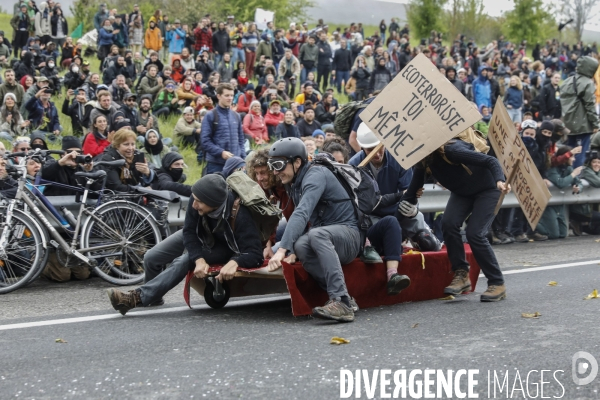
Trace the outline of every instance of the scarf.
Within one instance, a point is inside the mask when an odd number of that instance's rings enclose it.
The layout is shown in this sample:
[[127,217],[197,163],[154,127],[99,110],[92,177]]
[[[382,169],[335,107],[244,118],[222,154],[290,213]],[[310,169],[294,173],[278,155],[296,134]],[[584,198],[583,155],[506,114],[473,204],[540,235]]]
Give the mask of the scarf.
[[131,172],[131,169],[133,165],[134,157],[128,158],[126,157],[117,150],[117,153],[126,161],[125,165],[121,168],[120,180],[124,183],[129,180],[132,179],[134,180],[135,184],[137,184],[137,182],[135,178]]
[[222,205],[213,211],[207,214],[208,217],[214,219],[219,219],[223,213],[227,200],[222,204]]

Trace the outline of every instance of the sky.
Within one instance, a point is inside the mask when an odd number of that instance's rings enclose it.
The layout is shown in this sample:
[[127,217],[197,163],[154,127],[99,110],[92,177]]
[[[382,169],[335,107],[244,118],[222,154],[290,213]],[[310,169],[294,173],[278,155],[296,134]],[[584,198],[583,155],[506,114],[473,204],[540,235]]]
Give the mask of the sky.
[[[484,6],[484,12],[492,16],[500,16],[503,12],[512,10],[514,7],[514,2],[511,0],[483,0]],[[594,9],[593,13],[596,17],[585,26],[585,29],[600,32],[600,13],[600,4]],[[404,4],[408,3],[408,0],[378,0],[393,3],[399,3]],[[558,3],[558,0],[541,0],[546,4],[550,5]]]

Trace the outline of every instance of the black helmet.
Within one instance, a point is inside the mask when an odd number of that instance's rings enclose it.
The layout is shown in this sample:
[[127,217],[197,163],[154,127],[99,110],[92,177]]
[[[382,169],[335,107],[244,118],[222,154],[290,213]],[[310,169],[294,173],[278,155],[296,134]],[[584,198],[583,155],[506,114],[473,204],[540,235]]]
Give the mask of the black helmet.
[[304,164],[308,162],[308,153],[306,148],[302,140],[294,137],[290,137],[288,138],[284,138],[277,141],[272,145],[269,151],[269,157],[281,157],[292,160],[296,158],[300,158]]
[[437,251],[441,250],[441,244],[435,235],[426,229],[420,229],[414,235],[411,240],[413,244],[418,250],[423,251]]

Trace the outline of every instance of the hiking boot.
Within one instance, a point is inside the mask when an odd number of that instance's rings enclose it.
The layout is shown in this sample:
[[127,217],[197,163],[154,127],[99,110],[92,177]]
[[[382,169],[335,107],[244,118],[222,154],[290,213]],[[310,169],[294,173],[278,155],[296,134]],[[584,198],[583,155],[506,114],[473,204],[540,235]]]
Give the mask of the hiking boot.
[[138,290],[131,290],[128,292],[123,292],[119,290],[115,289],[108,289],[107,294],[109,298],[114,309],[118,311],[124,316],[130,309],[142,306],[141,302],[140,293]]
[[518,243],[528,243],[529,241],[529,239],[526,234],[523,233],[515,237],[515,241]]
[[361,261],[366,264],[370,264],[383,263],[382,259],[373,246],[365,246],[363,252],[360,257]]
[[480,297],[480,302],[494,302],[502,300],[506,298],[506,289],[504,284],[502,285],[489,285],[487,289]]
[[458,269],[460,270],[455,271],[454,277],[450,285],[444,289],[444,294],[453,295],[458,295],[465,291],[471,290],[471,283],[469,277],[469,271],[462,269]]
[[514,238],[511,236],[503,232],[497,232],[495,236],[500,240],[500,244],[510,244],[514,242]]
[[354,312],[351,307],[346,306],[341,300],[330,300],[322,307],[315,307],[313,310],[313,317],[329,320],[334,320],[340,322],[350,322],[354,321]]
[[544,241],[548,240],[548,236],[540,234],[541,233],[535,232],[533,234],[529,235],[530,239],[532,239],[535,241]]
[[151,307],[160,306],[164,305],[165,303],[163,298],[161,298],[155,301],[150,303],[147,307]]
[[494,235],[493,236],[492,234],[490,243],[493,245],[497,245],[501,244],[501,240],[499,239]]
[[352,297],[351,296],[349,302],[352,309],[354,313],[358,312],[359,311],[359,307],[354,298]]
[[387,284],[387,295],[392,296],[399,294],[403,290],[410,286],[411,281],[409,277],[405,275],[401,275],[396,273],[396,274],[392,275],[390,279]]
[[582,234],[581,224],[580,222],[571,220],[570,222],[569,220],[569,225],[572,230],[574,235],[577,236],[581,236]]

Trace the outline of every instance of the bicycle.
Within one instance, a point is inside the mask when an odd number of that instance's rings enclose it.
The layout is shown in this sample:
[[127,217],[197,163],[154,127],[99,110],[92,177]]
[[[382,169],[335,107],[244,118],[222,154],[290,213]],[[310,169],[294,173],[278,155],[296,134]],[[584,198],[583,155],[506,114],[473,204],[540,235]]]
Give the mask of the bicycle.
[[[66,207],[61,208],[62,214],[56,209],[37,187],[27,184],[26,159],[33,157],[44,157],[50,154],[64,155],[64,151],[38,150],[27,154],[23,152],[8,154],[4,157],[14,159],[21,156],[20,163],[12,167],[19,173],[17,194],[1,212],[0,223],[0,295],[24,286],[39,277],[46,265],[50,246],[55,247],[58,260],[65,266],[74,266],[73,261],[85,264],[104,280],[117,285],[132,285],[140,283],[144,279],[143,260],[144,253],[162,240],[159,224],[150,211],[129,199],[141,199],[141,195],[105,193],[106,172],[102,170],[87,172],[79,171],[74,174],[87,180],[84,188],[38,179],[35,184],[47,184],[77,191],[76,200],[80,205],[77,218]],[[126,160],[99,162],[95,166],[123,166]],[[87,202],[90,193],[98,194],[98,199],[93,206]],[[101,189],[97,191],[90,190],[91,184],[101,180]],[[53,221],[64,235],[71,238],[69,244],[49,220]]]

